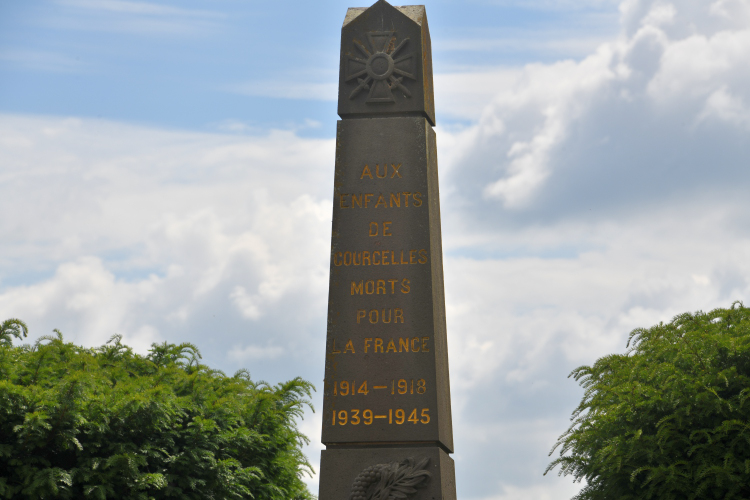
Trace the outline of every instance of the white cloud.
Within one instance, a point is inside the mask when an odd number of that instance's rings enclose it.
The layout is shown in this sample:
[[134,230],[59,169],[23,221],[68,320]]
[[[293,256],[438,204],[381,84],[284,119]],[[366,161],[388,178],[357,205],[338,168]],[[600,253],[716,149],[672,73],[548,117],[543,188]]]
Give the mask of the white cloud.
[[203,17],[207,16],[216,17],[222,17],[214,12],[202,10],[194,10],[167,6],[152,2],[139,2],[123,0],[56,0],[59,4],[71,7],[94,10],[105,11],[127,14],[131,14],[155,16],[168,16]]
[[[747,2],[730,0],[673,2],[630,0],[621,5],[623,33],[583,59],[436,76],[437,106],[474,124],[438,130],[447,303],[459,496],[498,500],[569,497],[579,488],[567,478],[542,477],[553,442],[564,429],[581,393],[567,375],[574,367],[623,348],[631,329],[669,320],[679,312],[723,306],[750,296],[750,213],[747,203],[750,123],[750,75],[743,57],[749,50]],[[242,124],[225,123],[227,130],[249,135],[211,134],[158,130],[101,121],[0,116],[0,211],[8,216],[0,218],[0,312],[27,320],[37,336],[57,327],[77,342],[100,343],[116,332],[144,350],[151,341],[193,341],[202,349],[206,362],[230,372],[247,365],[255,377],[273,381],[300,375],[320,384],[322,378],[334,141],[305,139],[289,131],[254,132]],[[314,464],[319,458],[320,413],[302,423],[313,442],[307,449]]]
[[497,495],[488,498],[487,500],[555,500],[567,498],[571,498],[580,491],[580,486],[576,485],[568,485],[562,486],[558,484],[552,485],[540,485],[527,488],[521,488],[510,485],[502,487],[503,492]]
[[736,23],[736,25],[745,25],[750,19],[750,4],[744,0],[717,0],[712,2],[710,8],[710,14],[729,22]]
[[750,129],[750,108],[745,104],[744,100],[730,94],[725,87],[721,87],[710,95],[706,101],[703,110],[696,120],[696,125],[700,125],[702,121],[709,120],[713,118],[730,123],[739,127]]
[[[685,5],[643,0],[623,3],[623,37],[600,46],[597,51],[579,62],[568,61],[504,71],[496,81],[500,88],[490,106],[485,106],[478,124],[463,131],[464,161],[471,172],[464,170],[464,192],[475,206],[483,206],[480,195],[500,201],[504,208],[522,213],[541,212],[559,217],[584,203],[597,204],[603,192],[633,190],[636,197],[656,199],[662,191],[677,182],[685,193],[695,188],[705,159],[695,155],[691,148],[740,155],[744,147],[750,97],[750,74],[743,59],[750,48],[750,30],[717,14],[723,2],[689,2]],[[718,167],[726,174],[709,180],[716,187],[737,174],[745,176],[736,162]],[[630,202],[617,193],[608,200],[613,207]],[[476,194],[476,182],[479,178],[482,192]],[[661,155],[667,148],[673,148],[669,155]]]
[[441,103],[440,109],[436,110],[439,114],[446,114],[452,118],[475,121],[499,90],[511,86],[518,78],[522,71],[514,68],[483,68],[471,70],[465,69],[451,73],[442,73],[434,75],[434,82],[436,101]]
[[[40,333],[59,326],[72,340],[88,343],[103,343],[112,333],[124,333],[125,339],[150,337],[173,340],[201,315],[241,324],[289,307],[297,312],[286,320],[304,332],[316,317],[324,330],[327,249],[330,219],[327,175],[333,152],[331,140],[301,139],[290,133],[273,131],[262,137],[243,137],[153,130],[99,121],[5,116],[0,119],[0,130],[6,146],[0,153],[2,192],[0,229],[4,241],[0,270],[4,287],[0,297],[0,309],[11,316],[27,317],[34,330]],[[242,340],[246,326],[234,330],[239,350],[267,331],[260,329]],[[35,283],[15,286],[7,282],[27,282],[16,270],[42,275]],[[286,343],[304,341],[288,333],[279,340]],[[222,348],[213,357],[225,355]]]
[[658,4],[654,5],[645,17],[641,21],[641,26],[653,26],[657,27],[669,25],[674,22],[677,12],[676,8],[670,3],[665,3],[663,4]]
[[23,49],[5,49],[0,51],[0,61],[3,61],[7,64],[18,66],[30,70],[63,73],[75,72],[83,70],[86,66],[80,60],[54,52]]
[[506,6],[512,6],[543,10],[550,10],[554,11],[563,10],[573,10],[610,7],[618,4],[619,0],[491,0],[494,4]]
[[327,82],[301,81],[297,81],[291,77],[289,80],[275,80],[253,81],[225,86],[223,90],[244,95],[253,96],[292,99],[336,101],[338,97],[337,82],[333,77]]
[[[526,53],[530,52],[548,57],[562,57],[585,56],[609,38],[602,34],[592,34],[570,33],[555,31],[540,31],[530,34],[526,32],[515,33],[514,30],[505,30],[504,36],[488,37],[475,36],[440,40],[433,41],[433,53],[441,55],[452,52],[460,52],[465,54],[478,53],[486,53],[494,55],[498,53],[515,54],[522,52]],[[457,72],[463,73],[462,68],[458,68]]]
[[59,28],[90,31],[122,32],[140,34],[192,36],[211,33],[219,29],[225,17],[222,13],[212,10],[189,9],[161,4],[157,2],[143,2],[124,0],[55,0],[57,4],[65,9],[53,16],[48,17],[45,21],[47,25]]
[[[485,71],[486,79],[473,79],[471,83],[490,94],[493,80],[497,88],[476,124],[454,131],[440,130],[443,221],[450,348],[458,470],[464,457],[472,462],[472,471],[461,471],[463,481],[499,476],[496,482],[474,487],[470,496],[477,498],[563,498],[571,480],[539,477],[547,462],[546,451],[569,423],[567,417],[580,396],[573,382],[563,379],[572,368],[612,352],[623,351],[630,330],[668,320],[678,313],[722,306],[750,297],[750,215],[745,198],[750,182],[746,166],[750,164],[748,114],[750,72],[741,60],[750,48],[747,27],[722,13],[729,3],[636,1],[622,3],[623,34],[582,60]],[[454,85],[441,99],[465,100],[473,110],[481,107],[481,97],[459,94],[461,85]],[[470,458],[460,451],[461,443],[470,448]],[[737,3],[731,3],[736,15],[742,14]]]
[[270,346],[262,347],[253,345],[231,350],[228,354],[230,358],[241,362],[254,361],[260,359],[277,359],[284,353],[284,349],[279,346]]
[[[724,200],[667,206],[657,210],[640,210],[637,205],[631,207],[633,214],[601,220],[499,228],[473,249],[461,238],[462,229],[453,223],[443,225],[446,243],[461,250],[448,251],[445,266],[456,458],[460,481],[469,482],[467,496],[474,498],[570,498],[573,490],[570,478],[540,477],[550,459],[546,455],[556,439],[569,425],[568,418],[581,395],[574,381],[565,378],[572,369],[613,352],[623,352],[629,332],[635,328],[651,326],[686,311],[707,310],[750,298],[750,213],[742,196]],[[462,256],[485,248],[487,256]],[[450,212],[451,203],[443,203],[443,213]]]

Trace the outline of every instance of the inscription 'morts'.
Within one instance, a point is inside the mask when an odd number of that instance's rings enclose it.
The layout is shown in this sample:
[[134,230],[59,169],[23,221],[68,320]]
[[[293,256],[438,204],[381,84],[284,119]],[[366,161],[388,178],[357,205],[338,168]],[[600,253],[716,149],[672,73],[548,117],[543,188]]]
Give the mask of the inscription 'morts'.
[[381,293],[384,295],[388,295],[388,288],[386,282],[390,283],[390,295],[396,294],[398,289],[403,294],[409,294],[411,289],[409,279],[402,279],[400,283],[400,287],[397,287],[398,279],[394,279],[384,280],[381,279],[377,280],[369,280],[351,281],[351,295],[380,295]]

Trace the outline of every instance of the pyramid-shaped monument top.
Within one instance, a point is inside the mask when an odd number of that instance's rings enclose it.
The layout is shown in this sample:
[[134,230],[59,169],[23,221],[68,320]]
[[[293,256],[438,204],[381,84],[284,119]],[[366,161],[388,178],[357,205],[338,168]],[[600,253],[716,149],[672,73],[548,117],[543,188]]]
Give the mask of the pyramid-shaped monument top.
[[393,6],[384,0],[380,0],[368,8],[349,8],[342,29],[338,113],[343,118],[402,116],[425,116],[434,126],[435,122],[430,35],[424,6]]

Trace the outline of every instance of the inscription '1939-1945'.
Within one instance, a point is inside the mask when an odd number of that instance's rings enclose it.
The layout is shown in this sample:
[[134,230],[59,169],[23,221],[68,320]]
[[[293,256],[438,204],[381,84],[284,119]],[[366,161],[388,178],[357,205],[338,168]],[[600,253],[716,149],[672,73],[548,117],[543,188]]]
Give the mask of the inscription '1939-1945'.
[[[365,409],[361,414],[364,425],[371,425],[374,419],[388,419],[388,424],[393,424],[395,419],[395,424],[400,425],[409,422],[413,424],[428,424],[430,421],[429,408],[422,408],[418,415],[418,408],[411,410],[397,409],[390,408],[387,415],[382,415],[374,414],[371,409]],[[349,412],[342,410],[337,412],[333,411],[332,425],[348,425],[346,424],[357,425],[360,423],[360,409],[354,409]]]

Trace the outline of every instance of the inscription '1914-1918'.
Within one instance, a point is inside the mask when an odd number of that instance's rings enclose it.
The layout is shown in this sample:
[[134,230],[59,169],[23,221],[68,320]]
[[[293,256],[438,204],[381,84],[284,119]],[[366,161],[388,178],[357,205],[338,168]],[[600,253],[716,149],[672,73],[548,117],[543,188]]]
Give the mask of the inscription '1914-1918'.
[[390,390],[391,395],[424,394],[427,392],[426,379],[416,379],[391,379],[391,385],[368,385],[367,379],[360,383],[355,380],[350,381],[346,380],[336,382],[336,381],[331,382],[333,389],[333,396],[339,396],[343,397],[348,396],[362,395],[366,396],[379,390]]

